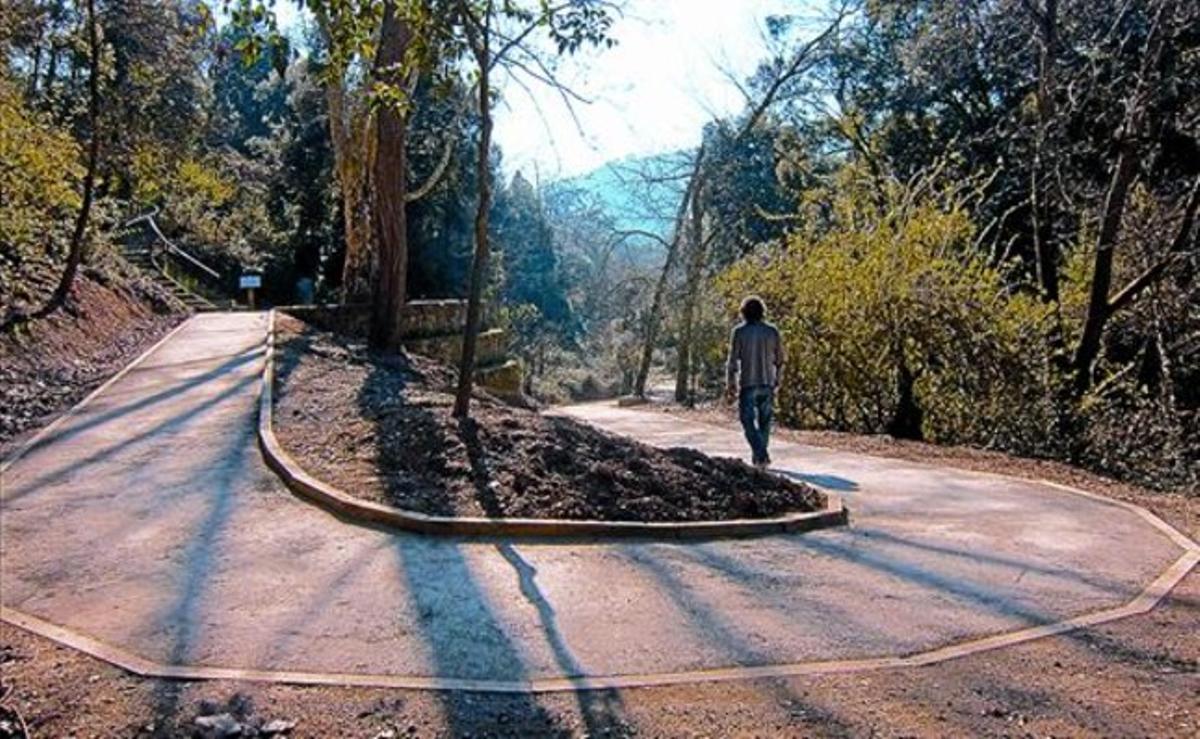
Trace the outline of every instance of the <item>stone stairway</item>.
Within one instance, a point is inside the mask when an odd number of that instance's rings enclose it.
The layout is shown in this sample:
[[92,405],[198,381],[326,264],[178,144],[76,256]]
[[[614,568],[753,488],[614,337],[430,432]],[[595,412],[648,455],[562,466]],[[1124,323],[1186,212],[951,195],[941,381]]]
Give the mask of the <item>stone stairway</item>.
[[144,275],[193,311],[208,311],[219,308],[206,298],[191,290],[170,275],[164,267],[161,251],[156,251],[157,247],[152,238],[130,238],[121,247],[122,255],[126,261],[139,269]]

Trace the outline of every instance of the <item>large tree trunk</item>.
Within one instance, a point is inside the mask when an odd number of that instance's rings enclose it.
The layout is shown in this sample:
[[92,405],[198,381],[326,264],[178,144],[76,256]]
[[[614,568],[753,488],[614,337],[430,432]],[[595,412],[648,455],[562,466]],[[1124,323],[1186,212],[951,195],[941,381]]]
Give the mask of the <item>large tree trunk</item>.
[[[375,284],[369,340],[373,347],[389,351],[399,350],[402,337],[408,255],[406,216],[407,172],[406,147],[407,114],[390,105],[382,105],[377,112],[377,145],[374,170],[375,205],[374,209],[379,258],[378,276]],[[397,13],[395,0],[385,2],[380,44],[375,63],[377,80],[393,85],[403,85],[400,69],[412,38],[410,25]]]
[[453,416],[464,419],[469,413],[474,380],[477,338],[482,322],[482,293],[486,277],[490,246],[488,238],[489,216],[492,198],[492,184],[490,168],[490,154],[492,131],[489,72],[490,62],[486,24],[481,31],[481,44],[476,53],[479,70],[478,99],[481,126],[477,164],[478,202],[474,225],[474,252],[469,284],[467,312]]
[[[371,179],[377,138],[375,120],[360,93],[347,84],[345,70],[330,70],[324,89],[329,115],[329,126],[336,176],[339,188],[344,228],[345,248],[340,274],[342,303],[365,302],[370,299],[373,282],[376,226],[373,219]],[[319,3],[314,8],[317,27],[326,44],[332,45],[335,32],[332,20]]]
[[[357,109],[347,104],[346,93],[340,82],[331,82],[327,98],[339,100],[338,106],[331,105],[331,127],[338,125],[342,130],[334,140],[335,164],[342,196],[345,248],[341,277],[341,295],[344,303],[367,301],[374,281],[377,235],[373,209],[372,171],[376,165],[375,153],[379,135],[376,120],[364,107]],[[335,116],[340,120],[334,124]]]
[[99,158],[100,138],[98,129],[99,121],[99,97],[100,49],[98,27],[95,15],[94,0],[87,0],[87,25],[90,66],[88,86],[89,91],[88,114],[90,137],[82,200],[75,222],[66,264],[58,285],[44,312],[48,313],[65,303],[69,295],[82,259],[83,246],[90,217]]
[[347,92],[342,80],[330,80],[326,86],[326,98],[329,106],[331,139],[342,204],[345,239],[345,250],[341,278],[343,303],[364,300],[369,294],[371,282],[371,256],[373,252],[374,228],[371,218],[369,173],[374,164],[371,154],[374,148],[370,143],[376,133],[372,117],[364,110],[357,110],[347,99]]

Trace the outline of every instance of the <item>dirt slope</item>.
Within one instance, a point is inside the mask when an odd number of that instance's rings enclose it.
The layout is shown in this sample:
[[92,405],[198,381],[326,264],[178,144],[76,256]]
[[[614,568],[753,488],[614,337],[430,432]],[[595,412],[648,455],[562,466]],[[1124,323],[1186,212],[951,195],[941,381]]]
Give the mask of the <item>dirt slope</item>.
[[0,333],[0,456],[8,453],[25,438],[90,392],[186,317],[186,309],[128,267],[110,264],[106,270],[86,269],[78,277],[72,302],[45,318],[36,319]]

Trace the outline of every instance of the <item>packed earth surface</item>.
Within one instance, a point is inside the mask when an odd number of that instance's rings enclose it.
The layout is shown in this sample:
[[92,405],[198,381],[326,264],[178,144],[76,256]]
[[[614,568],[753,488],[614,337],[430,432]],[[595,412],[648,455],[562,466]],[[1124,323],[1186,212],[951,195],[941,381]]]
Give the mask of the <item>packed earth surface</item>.
[[[1196,736],[1200,706],[1197,574],[1177,568],[1181,550],[1135,512],[1038,482],[1045,470],[1008,458],[1007,478],[961,470],[974,464],[971,453],[945,449],[931,465],[794,443],[780,435],[774,470],[838,492],[852,510],[851,526],[795,535],[703,542],[581,540],[564,543],[420,536],[350,524],[297,498],[265,467],[254,444],[267,321],[260,313],[200,314],[6,470],[2,527],[5,624],[0,625],[1,719],[19,713],[35,736],[210,736],[221,726],[245,735],[274,728],[302,737],[495,736],[1096,736]],[[12,623],[19,612],[162,664],[240,670],[263,669],[501,682],[505,686],[594,675],[636,679],[619,687],[550,693],[321,686],[217,679],[172,680],[138,677]],[[1183,577],[1155,608],[1126,618],[927,665],[767,678],[757,668],[924,652],[1123,605],[1169,568]],[[662,447],[689,446],[711,455],[744,453],[744,442],[731,422],[592,404],[557,411]],[[1153,509],[1187,537],[1198,534],[1196,499],[1129,488],[1111,494]],[[675,675],[681,683],[652,687],[635,681],[643,674]],[[713,670],[746,669],[738,679],[708,684]],[[1103,481],[1081,474],[1072,484],[1107,494]]]
[[482,393],[474,399],[470,419],[458,420],[451,415],[453,376],[449,369],[416,355],[380,355],[336,334],[319,331],[291,317],[279,316],[275,431],[283,447],[310,473],[354,496],[431,515],[661,522],[762,518],[823,509],[826,497],[810,485],[769,474],[732,459],[715,458],[689,448],[659,449],[599,430],[571,418],[550,416],[503,403]]

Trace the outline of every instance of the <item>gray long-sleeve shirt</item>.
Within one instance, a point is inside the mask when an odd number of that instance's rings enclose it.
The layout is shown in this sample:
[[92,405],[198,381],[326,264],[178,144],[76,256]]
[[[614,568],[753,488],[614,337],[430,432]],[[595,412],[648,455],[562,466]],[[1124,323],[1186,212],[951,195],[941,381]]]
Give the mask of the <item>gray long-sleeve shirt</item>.
[[780,334],[776,327],[766,322],[741,323],[733,330],[727,366],[727,383],[732,387],[736,381],[741,388],[760,386],[774,387],[778,385],[784,360],[784,353]]

